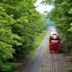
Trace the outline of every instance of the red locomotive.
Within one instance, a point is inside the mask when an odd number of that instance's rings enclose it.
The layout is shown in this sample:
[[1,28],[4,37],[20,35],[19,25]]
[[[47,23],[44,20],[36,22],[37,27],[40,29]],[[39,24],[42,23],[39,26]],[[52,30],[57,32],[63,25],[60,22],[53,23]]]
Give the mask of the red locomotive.
[[52,34],[51,36],[50,34],[49,46],[50,53],[51,52],[60,52],[60,36],[57,34]]

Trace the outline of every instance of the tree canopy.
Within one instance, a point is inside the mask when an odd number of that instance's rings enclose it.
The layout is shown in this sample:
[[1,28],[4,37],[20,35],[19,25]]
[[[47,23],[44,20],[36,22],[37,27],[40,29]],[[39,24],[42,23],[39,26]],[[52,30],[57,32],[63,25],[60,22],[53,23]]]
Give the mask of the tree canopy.
[[60,32],[63,39],[65,43],[67,48],[68,48],[69,52],[72,51],[72,44],[71,46],[72,42],[72,4],[71,0],[43,0],[43,2],[47,4],[51,4],[54,5],[54,9],[51,11],[50,16],[49,16],[51,20],[55,22],[55,24]]
[[12,70],[15,66],[14,64],[18,58],[19,59],[25,57],[29,52],[30,51],[34,49],[34,43],[35,39],[34,39],[36,35],[37,35],[45,29],[44,22],[42,17],[44,16],[42,15],[36,11],[34,4],[36,0],[0,0],[0,71],[6,72],[7,70],[7,72]]

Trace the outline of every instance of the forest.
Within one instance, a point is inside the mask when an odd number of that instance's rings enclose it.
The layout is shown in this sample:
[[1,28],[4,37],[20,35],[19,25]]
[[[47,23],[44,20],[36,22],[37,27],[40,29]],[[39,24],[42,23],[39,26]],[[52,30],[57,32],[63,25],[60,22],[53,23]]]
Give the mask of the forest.
[[70,0],[43,0],[43,3],[46,4],[50,4],[54,6],[54,9],[49,13],[47,15],[54,23],[58,31],[61,36],[62,41],[63,45],[62,48],[65,54],[68,55],[69,60],[70,64],[68,62],[67,66],[68,64],[67,68],[69,68],[69,71],[67,72],[72,72],[72,1]]
[[[37,1],[35,0],[0,0],[0,72],[10,72],[14,69],[20,65],[16,61],[26,57],[27,54],[29,54],[29,52],[35,49],[35,44],[34,46],[35,38],[37,36],[45,30],[46,30],[47,26],[45,24],[45,15],[41,14],[40,13],[36,11],[34,4]],[[43,0],[43,2],[41,3],[54,5],[54,9],[49,13],[47,14],[48,18],[50,18],[55,24],[63,40],[64,45],[64,49],[72,58],[72,1],[70,0]]]
[[71,0],[43,0],[43,3],[48,4],[50,4],[54,6],[54,8],[49,14],[48,12],[48,17],[53,21],[57,28],[63,40],[64,45],[64,49],[68,54],[69,52],[71,56],[72,54],[72,4]]
[[34,44],[35,40],[35,37],[41,33],[42,31],[46,29],[45,25],[44,24],[44,16],[38,12],[37,12],[35,8],[37,7],[34,6],[35,0],[0,0],[0,72],[10,72],[19,65],[17,62],[17,60],[21,59],[26,57],[27,53],[28,55],[30,51],[34,50],[35,46]]

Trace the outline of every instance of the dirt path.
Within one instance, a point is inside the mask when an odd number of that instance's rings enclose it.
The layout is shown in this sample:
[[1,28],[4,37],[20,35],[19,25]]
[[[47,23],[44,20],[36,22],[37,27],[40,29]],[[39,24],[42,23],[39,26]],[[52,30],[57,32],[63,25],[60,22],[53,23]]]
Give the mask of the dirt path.
[[46,46],[48,42],[49,35],[49,31],[48,31],[41,44],[40,44],[38,52],[36,53],[33,59],[29,62],[27,66],[20,71],[18,72],[38,72],[38,70],[40,66],[41,62],[41,58],[43,54],[45,51]]
[[44,53],[46,49],[46,46],[48,42],[49,35],[49,31],[48,31],[40,46],[39,49],[39,50],[34,57],[27,65],[25,68],[23,68],[19,71],[16,72],[66,72],[64,68],[65,61],[65,57],[64,54],[60,53],[62,54],[55,53],[57,54],[52,54],[47,51],[45,52],[47,53]]

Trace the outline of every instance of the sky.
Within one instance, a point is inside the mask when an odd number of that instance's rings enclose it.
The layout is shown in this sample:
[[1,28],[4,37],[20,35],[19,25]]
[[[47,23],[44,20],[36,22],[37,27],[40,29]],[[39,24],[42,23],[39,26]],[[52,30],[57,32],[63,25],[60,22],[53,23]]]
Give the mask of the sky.
[[51,5],[45,5],[41,4],[41,1],[43,0],[37,0],[37,3],[36,1],[35,6],[37,6],[36,10],[42,14],[44,14],[45,10],[46,11],[50,12],[54,7]]

